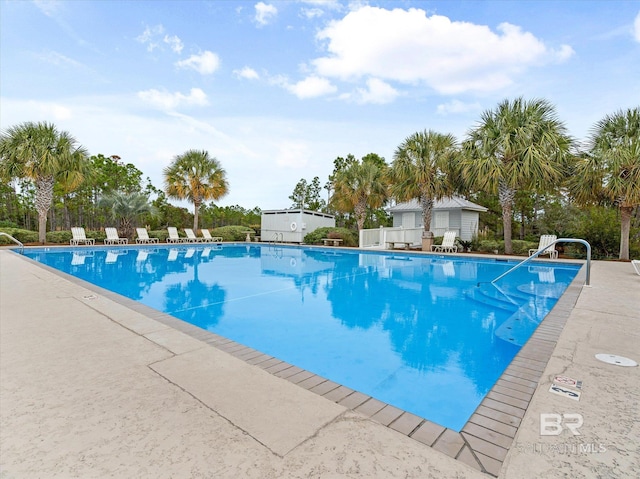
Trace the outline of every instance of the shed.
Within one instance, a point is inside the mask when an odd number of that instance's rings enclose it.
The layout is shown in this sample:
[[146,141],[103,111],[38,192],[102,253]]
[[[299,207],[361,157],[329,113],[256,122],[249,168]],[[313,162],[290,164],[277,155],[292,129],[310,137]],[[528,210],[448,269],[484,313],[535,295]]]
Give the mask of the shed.
[[[486,208],[460,197],[447,197],[434,203],[430,231],[436,236],[443,236],[445,231],[450,230],[456,231],[457,235],[461,240],[469,241],[478,233],[479,217],[479,212],[487,212]],[[401,203],[387,209],[393,216],[393,227],[413,228],[422,227],[422,209],[417,199]]]
[[321,227],[335,227],[335,216],[328,214],[309,210],[299,209],[293,210],[266,210],[262,212],[261,219],[261,238],[264,242],[273,240],[294,243],[303,243],[305,235]]

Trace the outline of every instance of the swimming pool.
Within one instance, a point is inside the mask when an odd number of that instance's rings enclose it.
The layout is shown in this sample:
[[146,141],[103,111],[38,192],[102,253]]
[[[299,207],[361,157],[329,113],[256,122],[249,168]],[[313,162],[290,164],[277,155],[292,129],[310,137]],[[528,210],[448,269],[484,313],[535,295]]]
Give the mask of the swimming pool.
[[24,254],[38,261],[280,359],[458,432],[525,342],[576,275],[580,265],[543,262],[519,268],[495,286],[485,284],[515,264],[511,261],[445,256],[279,246],[240,244],[215,247],[205,245],[114,248],[57,248],[25,250]]

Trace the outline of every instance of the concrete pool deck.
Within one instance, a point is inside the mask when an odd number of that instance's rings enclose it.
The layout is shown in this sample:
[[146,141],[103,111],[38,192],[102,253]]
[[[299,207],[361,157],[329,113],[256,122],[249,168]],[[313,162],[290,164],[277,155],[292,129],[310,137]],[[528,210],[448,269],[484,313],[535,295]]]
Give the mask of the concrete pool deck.
[[[5,250],[0,255],[0,478],[17,477],[438,477],[483,478],[492,477],[359,413],[282,379],[162,322]],[[640,324],[640,278],[629,263],[593,262],[591,287],[582,289],[523,415],[521,423],[497,473],[498,477],[633,477],[640,469],[639,432],[640,369],[609,365],[595,360],[595,353],[611,353],[639,360]],[[582,418],[577,437],[566,426],[556,435],[540,435],[540,414],[565,415],[563,426]],[[556,374],[582,381],[580,402],[548,392]]]

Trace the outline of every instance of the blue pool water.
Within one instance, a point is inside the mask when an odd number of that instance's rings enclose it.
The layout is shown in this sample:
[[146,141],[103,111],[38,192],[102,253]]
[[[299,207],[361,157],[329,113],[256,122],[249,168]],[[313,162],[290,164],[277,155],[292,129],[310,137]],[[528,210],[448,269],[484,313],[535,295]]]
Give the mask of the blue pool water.
[[239,244],[210,247],[204,245],[167,247],[44,249],[25,250],[24,254],[33,259],[285,361],[458,432],[523,345],[578,272],[580,265],[541,262],[519,268],[496,285],[486,284],[516,263],[508,261],[447,256],[420,255],[311,248]]

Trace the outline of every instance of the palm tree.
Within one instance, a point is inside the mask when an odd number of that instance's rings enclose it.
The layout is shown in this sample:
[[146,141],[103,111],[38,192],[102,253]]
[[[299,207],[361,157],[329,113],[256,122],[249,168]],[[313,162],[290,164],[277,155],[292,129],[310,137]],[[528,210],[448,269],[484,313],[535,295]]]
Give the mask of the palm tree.
[[66,131],[60,131],[52,124],[44,122],[27,122],[9,128],[0,135],[0,174],[6,178],[25,178],[35,183],[36,193],[35,205],[39,216],[39,240],[43,245],[46,240],[46,229],[47,215],[52,203],[55,182],[63,185],[65,190],[70,191],[78,187],[90,173],[87,151]]
[[451,194],[453,190],[450,173],[452,165],[458,151],[455,137],[450,134],[444,134],[427,130],[413,134],[405,139],[401,145],[396,150],[390,172],[391,184],[391,194],[399,201],[407,201],[413,199],[417,199],[421,205],[423,226],[423,238],[433,238],[430,229],[434,202]]
[[139,192],[129,193],[115,191],[101,198],[99,202],[99,206],[107,208],[112,219],[116,220],[119,224],[122,234],[129,239],[133,239],[133,233],[134,223],[137,218],[146,213],[150,213],[153,217],[157,215],[157,209],[150,204],[147,196]]
[[500,103],[495,110],[488,110],[483,113],[479,124],[468,133],[468,138],[464,145],[466,156],[462,162],[461,174],[475,189],[493,194],[497,193],[502,212],[505,247],[505,254],[512,254],[512,220],[514,199],[518,190],[549,191],[556,187],[567,173],[567,163],[572,142],[563,123],[557,119],[554,107],[545,100],[538,99],[527,101],[520,97],[512,101],[506,100]]
[[170,165],[163,170],[165,189],[168,197],[183,200],[187,200],[194,204],[194,231],[198,230],[199,209],[204,200],[217,200],[228,194],[228,184],[225,171],[216,158],[210,157],[207,151],[190,150],[175,157]]
[[612,115],[607,115],[595,125],[590,137],[588,154],[583,155],[577,161],[574,172],[570,177],[570,190],[575,199],[582,204],[591,204],[601,202],[617,205],[620,211],[621,225],[621,233],[619,259],[629,261],[629,239],[631,219],[634,207],[640,206],[640,107],[624,111],[620,110]]
[[367,211],[367,207],[375,209],[380,207],[387,199],[387,187],[385,179],[385,168],[371,161],[364,160],[361,162],[357,161],[351,164],[346,168],[338,171],[333,180],[334,192],[330,203],[339,211],[354,213],[359,230],[363,229]]

